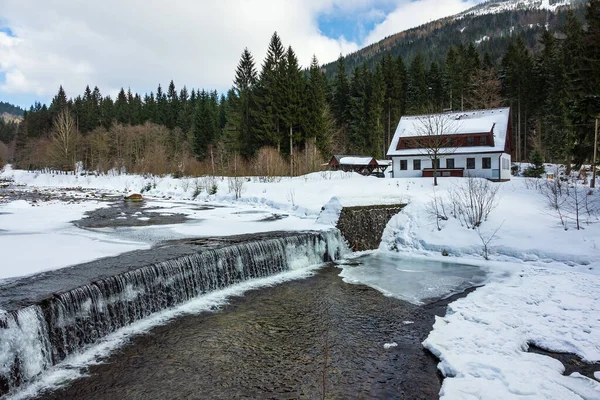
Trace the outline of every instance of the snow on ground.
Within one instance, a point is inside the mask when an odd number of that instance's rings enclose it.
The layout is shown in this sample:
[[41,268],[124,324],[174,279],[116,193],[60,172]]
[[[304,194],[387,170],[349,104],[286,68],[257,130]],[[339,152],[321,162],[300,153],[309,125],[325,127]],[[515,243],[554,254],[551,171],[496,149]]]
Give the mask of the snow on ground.
[[[573,224],[565,232],[538,191],[527,188],[522,177],[500,184],[499,205],[481,226],[482,235],[488,235],[500,227],[490,246],[490,261],[483,261],[481,240],[475,231],[465,228],[453,217],[441,222],[441,231],[427,211],[427,204],[433,196],[432,179],[382,179],[338,172],[319,173],[267,182],[252,178],[245,181],[241,200],[229,193],[227,179],[216,179],[217,193],[209,196],[204,188],[195,198],[196,185],[202,186],[203,179],[160,178],[126,175],[81,176],[32,173],[8,169],[0,174],[0,179],[13,179],[16,184],[26,185],[26,190],[78,187],[124,194],[145,190],[144,195],[172,205],[158,212],[186,212],[194,221],[181,225],[155,228],[173,235],[214,235],[250,232],[254,229],[312,229],[336,224],[342,206],[390,203],[408,203],[407,207],[389,222],[379,252],[395,252],[403,257],[485,266],[492,272],[489,283],[450,305],[449,315],[437,319],[434,329],[424,344],[441,360],[440,369],[446,376],[441,394],[446,399],[549,398],[600,399],[599,383],[581,376],[564,377],[561,363],[549,357],[526,352],[529,343],[553,351],[569,351],[588,361],[600,361],[600,223],[594,218],[586,218],[582,231],[574,229]],[[460,178],[440,178],[437,193],[441,197],[465,180]],[[223,206],[208,213],[194,213],[193,204],[215,204]],[[12,243],[2,242],[7,235],[0,231],[0,248],[23,246],[14,233]],[[14,232],[19,225],[15,219],[7,225],[9,215],[0,215],[0,230],[8,225]],[[258,222],[262,215],[281,214],[288,217],[270,222]],[[66,230],[67,221],[78,216],[62,216],[55,223]],[[25,223],[23,230],[34,231],[35,221]],[[76,205],[72,212],[82,214],[84,205]],[[25,205],[13,203],[0,208],[13,207],[13,211]],[[139,234],[150,231],[146,228],[130,228]],[[368,284],[368,273],[356,279]],[[135,235],[124,235],[122,239],[137,240]],[[53,211],[38,216],[52,219]],[[62,257],[54,251],[47,258]],[[28,249],[38,245],[27,243]],[[99,207],[91,202],[88,207]]]
[[69,222],[81,218],[86,211],[104,206],[96,201],[69,204],[64,202],[53,201],[34,206],[23,200],[19,200],[0,206],[0,247],[1,251],[0,272],[0,280],[17,276],[22,276],[115,255],[128,251],[150,247],[146,244],[113,238],[100,234],[76,228]]
[[551,351],[578,354],[584,361],[593,362],[600,361],[600,314],[598,308],[600,301],[598,276],[591,274],[525,267],[505,280],[492,283],[451,304],[445,317],[437,317],[433,330],[423,345],[441,360],[439,368],[446,378],[443,382],[441,399],[600,399],[600,383],[577,374],[563,376],[564,366],[557,360],[542,355],[526,352],[530,344]]

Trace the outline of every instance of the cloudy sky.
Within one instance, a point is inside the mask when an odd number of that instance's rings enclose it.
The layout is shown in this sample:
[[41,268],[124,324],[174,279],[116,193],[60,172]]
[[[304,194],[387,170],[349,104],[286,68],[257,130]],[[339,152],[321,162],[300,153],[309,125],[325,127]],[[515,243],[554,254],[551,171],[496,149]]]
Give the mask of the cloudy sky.
[[483,0],[171,0],[0,0],[0,100],[28,107],[35,100],[47,102],[62,84],[70,97],[81,93],[87,84],[100,87],[101,93],[114,95],[121,86],[141,93],[155,91],[158,82],[165,86],[173,79],[176,85],[225,91],[231,86],[234,70],[244,47],[248,47],[260,66],[273,31],[277,31],[285,45],[291,45],[305,67],[314,53],[322,64],[334,60],[341,54],[347,54],[392,34],[444,16],[455,14]]

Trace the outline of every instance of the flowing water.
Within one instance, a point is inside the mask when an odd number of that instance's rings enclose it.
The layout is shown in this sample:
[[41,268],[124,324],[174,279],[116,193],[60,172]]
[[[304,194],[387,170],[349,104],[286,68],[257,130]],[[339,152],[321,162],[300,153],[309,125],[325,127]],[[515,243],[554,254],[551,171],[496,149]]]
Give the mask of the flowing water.
[[[56,388],[41,393],[39,399],[132,399],[165,398],[173,399],[294,398],[382,398],[427,399],[436,397],[440,387],[435,358],[420,346],[430,331],[436,315],[443,315],[448,300],[432,301],[480,282],[486,274],[475,267],[441,263],[426,263],[375,253],[355,259],[342,270],[330,263],[310,278],[254,290],[232,299],[218,311],[186,314],[141,334],[129,337],[130,342],[113,352],[103,352],[103,363],[89,367],[89,376],[72,380],[76,373]],[[347,251],[338,230],[326,232],[274,233],[250,236],[187,240],[9,282],[0,283],[0,391],[0,395],[9,392],[23,399],[36,391],[19,392],[19,388],[41,378],[48,369],[104,340],[122,329],[189,302],[259,278],[271,277],[339,259]]]
[[119,329],[159,311],[173,307],[202,295],[251,279],[264,277],[337,259],[346,250],[338,231],[270,235],[226,239],[189,241],[147,251],[132,252],[126,255],[41,274],[2,284],[0,288],[0,388],[0,395],[38,378],[47,369],[74,353]]
[[[436,369],[437,360],[423,349],[421,344],[431,329],[435,314],[443,316],[447,300],[419,306],[386,296],[366,286],[345,284],[339,276],[340,268],[329,265],[310,278],[252,291],[233,299],[219,311],[185,316],[133,338],[129,344],[116,351],[102,364],[91,367],[88,376],[75,381],[61,389],[38,396],[39,400],[62,399],[295,399],[437,399],[441,382]],[[385,343],[396,343],[395,347],[384,348]]]

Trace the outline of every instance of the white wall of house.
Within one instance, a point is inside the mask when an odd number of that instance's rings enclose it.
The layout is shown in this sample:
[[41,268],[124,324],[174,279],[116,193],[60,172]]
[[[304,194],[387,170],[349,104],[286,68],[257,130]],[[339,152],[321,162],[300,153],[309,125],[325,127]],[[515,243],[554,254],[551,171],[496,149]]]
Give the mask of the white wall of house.
[[[440,159],[440,166],[442,169],[447,168],[448,164],[447,159],[454,159],[454,168],[464,168],[464,175],[470,175],[483,178],[509,180],[511,177],[510,169],[511,165],[511,155],[503,153],[479,153],[475,154],[453,154]],[[422,170],[426,168],[432,168],[432,160],[426,155],[420,156],[392,156],[392,169],[394,178],[411,178],[422,177]],[[475,169],[467,169],[467,159],[475,158]],[[491,164],[491,168],[483,168],[483,158],[490,158]],[[420,160],[420,169],[415,169],[414,160]],[[401,160],[407,161],[405,170],[401,169]]]

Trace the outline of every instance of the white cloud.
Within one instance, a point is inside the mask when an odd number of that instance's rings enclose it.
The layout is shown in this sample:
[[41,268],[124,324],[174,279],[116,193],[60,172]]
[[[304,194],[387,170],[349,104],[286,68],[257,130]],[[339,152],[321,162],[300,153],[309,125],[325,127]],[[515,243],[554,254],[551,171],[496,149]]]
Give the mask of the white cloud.
[[[459,0],[422,0],[414,2],[407,0],[217,0],[213,1],[179,0],[175,2],[155,0],[113,0],[91,1],[47,0],[0,0],[3,19],[16,37],[0,32],[0,71],[5,74],[5,82],[0,84],[0,94],[4,97],[26,93],[45,98],[51,97],[62,83],[69,96],[81,93],[87,84],[96,85],[106,94],[114,93],[122,86],[141,92],[154,90],[160,81],[165,86],[172,78],[178,86],[213,88],[224,91],[231,86],[235,68],[244,47],[249,47],[259,68],[272,33],[277,30],[285,45],[292,45],[303,65],[308,65],[313,53],[323,62],[333,61],[340,53],[347,54],[363,45],[340,38],[328,38],[319,31],[317,17],[325,13],[363,13],[366,18],[377,18],[381,22],[366,36],[369,43],[419,23],[462,10],[470,5]],[[396,9],[385,18],[377,11],[381,5]]]
[[400,0],[395,10],[388,14],[384,21],[374,27],[365,40],[364,45],[372,44],[388,36],[435,20],[444,17],[457,14],[481,2],[481,0],[419,0],[415,1],[407,0]]

